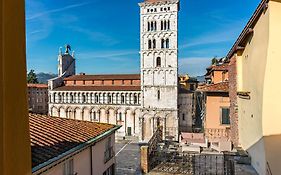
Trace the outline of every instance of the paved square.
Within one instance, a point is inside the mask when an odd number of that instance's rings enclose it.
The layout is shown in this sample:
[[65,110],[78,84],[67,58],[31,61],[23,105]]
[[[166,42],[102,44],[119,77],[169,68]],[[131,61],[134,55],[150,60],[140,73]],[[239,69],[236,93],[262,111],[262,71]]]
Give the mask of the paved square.
[[140,148],[138,143],[137,142],[137,141],[120,141],[115,144],[116,146],[116,175],[140,175],[142,174],[140,168]]

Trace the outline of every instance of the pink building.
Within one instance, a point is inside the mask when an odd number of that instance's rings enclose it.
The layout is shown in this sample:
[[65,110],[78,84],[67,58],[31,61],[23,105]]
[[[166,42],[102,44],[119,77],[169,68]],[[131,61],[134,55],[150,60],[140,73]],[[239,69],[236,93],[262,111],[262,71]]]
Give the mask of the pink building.
[[57,175],[114,175],[115,173],[115,133],[120,127],[114,125],[75,120],[55,117],[51,117],[40,115],[30,114],[29,120],[30,126],[30,132],[32,156],[32,174]]

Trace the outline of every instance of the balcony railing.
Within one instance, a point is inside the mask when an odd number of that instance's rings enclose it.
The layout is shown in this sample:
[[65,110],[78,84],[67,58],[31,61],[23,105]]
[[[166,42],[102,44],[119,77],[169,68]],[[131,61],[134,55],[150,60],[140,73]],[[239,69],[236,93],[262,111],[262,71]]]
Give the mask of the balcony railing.
[[229,129],[218,129],[210,128],[206,128],[205,130],[205,134],[206,138],[211,139],[216,139],[227,138],[228,140],[230,131]]

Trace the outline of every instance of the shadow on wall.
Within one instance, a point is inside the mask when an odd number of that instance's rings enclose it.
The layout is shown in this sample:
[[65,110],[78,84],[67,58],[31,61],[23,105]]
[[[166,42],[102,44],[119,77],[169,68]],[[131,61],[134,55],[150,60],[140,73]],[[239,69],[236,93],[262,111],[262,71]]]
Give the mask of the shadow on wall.
[[259,174],[266,174],[271,175],[280,174],[281,170],[280,161],[281,163],[281,134],[276,135],[264,136],[249,148],[246,150],[250,155],[252,159],[252,164],[253,166]]

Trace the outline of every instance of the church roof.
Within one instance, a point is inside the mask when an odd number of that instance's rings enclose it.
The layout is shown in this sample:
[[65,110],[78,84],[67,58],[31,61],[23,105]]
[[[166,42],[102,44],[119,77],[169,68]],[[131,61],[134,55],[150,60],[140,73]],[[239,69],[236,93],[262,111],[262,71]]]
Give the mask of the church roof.
[[125,86],[62,86],[55,89],[53,90],[56,91],[139,91],[141,90],[141,86],[127,86],[123,85]]
[[84,81],[83,80],[87,81],[92,80],[140,80],[140,74],[105,74],[103,75],[74,75],[64,79],[65,80],[80,80]]

